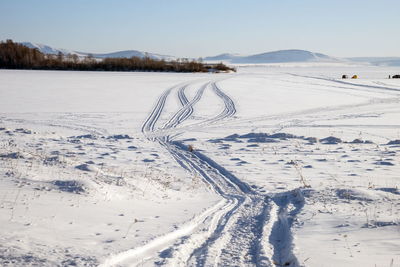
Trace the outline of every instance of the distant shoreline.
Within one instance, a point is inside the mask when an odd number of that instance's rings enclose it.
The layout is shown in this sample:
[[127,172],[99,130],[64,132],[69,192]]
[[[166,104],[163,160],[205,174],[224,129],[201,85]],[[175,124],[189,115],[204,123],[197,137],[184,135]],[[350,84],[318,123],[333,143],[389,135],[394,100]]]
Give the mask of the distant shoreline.
[[106,58],[99,60],[90,55],[82,59],[74,54],[63,55],[61,52],[56,55],[45,54],[41,52],[36,48],[29,48],[18,43],[14,43],[11,39],[0,43],[0,69],[46,70],[73,71],[108,71],[131,72],[135,71],[154,72],[201,72],[205,73],[210,72],[222,72],[237,71],[233,68],[229,67],[222,63],[210,64],[200,62],[193,60],[190,61],[186,59],[170,61],[160,60],[154,59],[147,57],[142,58],[138,57],[124,58]]

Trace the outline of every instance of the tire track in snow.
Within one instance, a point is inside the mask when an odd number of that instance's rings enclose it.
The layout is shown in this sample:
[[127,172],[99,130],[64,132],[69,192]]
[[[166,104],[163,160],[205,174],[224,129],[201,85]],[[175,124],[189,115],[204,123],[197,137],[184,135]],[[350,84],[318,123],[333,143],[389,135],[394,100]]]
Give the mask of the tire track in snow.
[[233,266],[270,266],[269,258],[273,255],[265,255],[263,248],[264,241],[267,237],[263,236],[263,226],[269,213],[270,201],[265,196],[255,193],[247,184],[242,182],[228,171],[206,156],[196,151],[192,153],[188,152],[187,147],[179,142],[163,143],[175,158],[179,158],[179,163],[186,169],[190,169],[202,177],[206,182],[212,186],[213,190],[227,200],[231,204],[225,207],[223,212],[218,213],[213,217],[216,223],[206,226],[202,225],[199,230],[176,241],[174,245],[169,247],[160,253],[160,255],[174,255],[171,257],[166,257],[157,263],[169,266],[205,266],[217,264]]
[[155,106],[145,121],[142,126],[142,133],[146,136],[150,133],[154,131],[154,127],[160,116],[165,105],[166,100],[173,88],[169,88],[160,96]]
[[[193,123],[186,126],[180,127],[180,131],[186,131],[197,128],[202,127],[208,127],[213,124],[220,123],[225,119],[229,118],[236,114],[236,108],[234,103],[229,96],[228,96],[217,86],[216,81],[203,86],[207,87],[207,85],[211,86],[213,91],[222,101],[224,106],[222,110],[217,114],[215,116],[200,122]],[[184,90],[178,90],[178,97],[183,107],[180,109],[186,109],[187,104],[191,110],[189,116],[184,118],[185,121],[193,112],[193,108],[194,104],[198,102],[201,98],[202,94],[206,88],[199,88],[204,90],[198,90],[198,94],[201,92],[200,98],[195,97],[191,102],[196,101],[189,105],[189,102],[185,96],[180,96],[180,94],[184,94]],[[159,137],[172,135],[175,132],[174,129],[177,125],[174,125],[174,127],[164,127],[157,131],[152,133],[152,136]],[[175,120],[174,116],[179,116],[179,111],[169,120]]]
[[186,128],[190,129],[194,127],[202,126],[206,126],[215,123],[219,123],[224,119],[231,117],[236,114],[236,108],[234,103],[232,99],[221,90],[216,83],[217,82],[214,82],[210,84],[213,90],[213,91],[223,102],[224,107],[222,111],[213,117],[210,118],[204,121],[192,124],[191,124]]
[[[210,158],[197,151],[189,152],[187,147],[182,143],[171,141],[170,135],[171,131],[192,115],[194,106],[201,98],[209,83],[200,87],[190,102],[184,93],[188,85],[184,85],[178,89],[177,96],[182,106],[160,129],[155,130],[155,125],[159,119],[164,108],[167,97],[174,88],[168,89],[160,96],[155,106],[142,126],[142,132],[148,137],[155,133],[151,139],[161,144],[183,168],[202,177],[204,182],[209,185],[214,192],[222,197],[223,201],[199,215],[179,229],[149,242],[145,245],[110,257],[104,266],[111,264],[134,264],[155,263],[159,265],[178,266],[207,266],[211,265],[232,266],[274,266],[272,259],[277,258],[280,252],[280,248],[274,244],[270,245],[269,241],[276,242],[270,237],[275,235],[280,236],[276,229],[280,224],[279,220],[271,222],[271,209],[273,201],[264,195],[256,193],[245,183]],[[217,97],[223,101],[225,107],[219,114],[196,125],[206,125],[218,122],[234,115],[236,110],[233,100],[222,91],[213,81],[211,87]],[[297,259],[285,266],[296,266]],[[159,256],[155,255],[158,250]]]
[[[247,264],[252,263],[255,265],[261,265],[262,244],[261,243],[263,231],[263,227],[267,212],[268,205],[265,204],[265,196],[256,195],[247,184],[244,183],[213,161],[205,156],[197,152],[191,154],[187,154],[187,148],[182,144],[175,142],[172,146],[169,142],[162,143],[185,169],[190,169],[201,176],[217,193],[234,204],[217,220],[218,222],[214,227],[210,226],[206,235],[197,234],[195,238],[185,238],[185,242],[181,243],[173,249],[181,252],[174,252],[180,255],[178,262],[170,263],[168,265],[190,264],[191,265],[203,266],[213,259],[217,259],[221,262],[232,264],[232,257],[239,255],[236,259],[237,264]],[[234,103],[214,82],[212,88],[216,95],[221,98],[224,104],[224,109],[214,117],[206,121],[206,123],[213,123],[232,116],[237,112]],[[183,107],[173,117],[170,121],[181,123],[175,117],[180,118],[190,109],[189,113],[193,113],[193,104],[198,102],[204,89],[199,91],[201,94],[197,94],[190,105],[185,96],[184,98],[184,88],[177,93]],[[177,124],[171,123],[167,123],[165,128],[171,127],[176,127]],[[246,195],[254,195],[250,198]],[[195,160],[193,154],[197,156]],[[182,252],[186,250],[186,255]],[[235,249],[226,249],[229,247]]]
[[131,266],[134,265],[141,265],[150,259],[152,259],[157,252],[165,247],[165,245],[192,232],[201,223],[210,219],[210,216],[213,216],[217,210],[223,209],[227,204],[225,200],[221,200],[223,201],[218,202],[215,206],[211,207],[181,226],[178,230],[171,232],[156,238],[150,241],[146,244],[142,246],[135,248],[113,255],[105,260],[100,266],[101,267],[127,265]]
[[215,83],[212,84],[213,89],[217,96],[219,96],[223,101],[225,105],[225,107],[223,111],[220,114],[208,121],[207,122],[209,123],[214,122],[233,116],[236,112],[236,108],[234,103],[230,97],[229,97],[223,92],[221,90]]
[[[182,109],[186,109],[186,106],[190,104],[184,93],[185,89],[193,82],[188,82],[190,83],[179,84],[165,90],[162,94],[158,99],[155,105],[146,119],[142,126],[141,130],[143,134],[151,140],[155,141],[155,138],[150,135],[155,132],[155,126],[159,119],[161,115],[165,105],[168,96],[173,90],[178,88],[178,96],[179,100],[182,105]],[[179,111],[169,120],[171,121],[181,112]],[[181,122],[179,119],[177,124]],[[165,124],[164,126],[161,128],[165,128]],[[201,95],[198,97],[201,98]]]
[[[201,98],[205,90],[209,84],[208,82],[207,82],[199,88],[196,94],[192,100],[190,102],[187,98],[185,94],[185,91],[188,86],[183,87],[178,90],[178,97],[180,102],[182,106],[182,108],[172,116],[170,120],[165,123],[161,129],[161,130],[165,130],[165,129],[169,130],[174,128],[187,119],[192,115],[194,110],[193,107]],[[170,137],[169,135],[165,136],[164,140],[169,141]]]

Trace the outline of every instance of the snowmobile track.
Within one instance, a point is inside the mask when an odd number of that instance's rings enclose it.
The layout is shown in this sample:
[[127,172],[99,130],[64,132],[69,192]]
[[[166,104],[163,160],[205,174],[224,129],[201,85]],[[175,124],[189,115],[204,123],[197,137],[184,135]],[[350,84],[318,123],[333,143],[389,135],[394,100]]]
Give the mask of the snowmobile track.
[[[189,266],[276,266],[273,260],[282,260],[280,247],[276,245],[276,240],[283,235],[280,231],[281,220],[275,218],[289,218],[280,215],[289,201],[276,201],[267,196],[253,191],[250,186],[243,182],[226,169],[205,155],[197,151],[190,152],[187,146],[180,142],[173,140],[171,129],[177,128],[180,124],[189,118],[193,112],[196,103],[200,101],[205,90],[210,87],[217,97],[221,99],[224,107],[220,112],[213,117],[196,125],[207,125],[216,123],[233,116],[236,112],[234,101],[219,88],[214,80],[206,83],[199,87],[194,97],[190,101],[186,96],[185,91],[189,85],[177,86],[164,91],[142,126],[143,134],[166,149],[179,164],[190,173],[200,176],[213,192],[220,196],[222,200],[175,231],[156,239],[141,247],[130,250],[110,258],[108,263],[119,264],[123,263],[144,265]],[[175,88],[181,106],[162,127],[154,129],[163,111],[167,98]],[[289,252],[291,258],[289,266],[298,266],[297,261],[291,252],[292,246],[290,242],[284,242],[283,250]],[[284,233],[285,241],[291,241],[290,225]],[[271,214],[273,206],[278,204],[280,213],[275,217]]]

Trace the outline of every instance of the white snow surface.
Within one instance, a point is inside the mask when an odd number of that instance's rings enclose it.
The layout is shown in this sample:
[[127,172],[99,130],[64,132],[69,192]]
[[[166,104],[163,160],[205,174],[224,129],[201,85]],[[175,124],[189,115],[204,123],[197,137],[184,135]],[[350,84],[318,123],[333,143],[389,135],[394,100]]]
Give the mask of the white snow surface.
[[[171,73],[32,71],[0,70],[0,266],[9,266],[275,266],[400,266],[400,79],[387,79],[388,75],[399,74],[400,68],[313,63],[300,65],[288,63],[238,67],[238,73],[222,74],[183,74]],[[342,74],[358,75],[360,79],[341,79]]]

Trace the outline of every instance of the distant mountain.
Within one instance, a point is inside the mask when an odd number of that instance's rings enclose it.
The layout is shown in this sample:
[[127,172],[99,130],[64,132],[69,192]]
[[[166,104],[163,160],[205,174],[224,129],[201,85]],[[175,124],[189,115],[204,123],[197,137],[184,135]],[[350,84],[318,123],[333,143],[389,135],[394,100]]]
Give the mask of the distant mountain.
[[[174,60],[175,58],[176,57],[166,55],[162,55],[153,53],[149,53],[135,50],[123,50],[125,51],[120,51],[109,53],[99,54],[101,53],[93,53],[92,55],[96,58],[127,58],[136,57],[143,58],[146,56],[150,57],[150,58],[154,59],[163,60],[161,59],[168,60]],[[82,54],[88,55],[90,53],[88,53],[78,52]]]
[[[400,57],[362,57],[340,58],[332,57],[321,53],[317,53],[304,50],[299,50],[293,49],[291,50],[282,50],[257,54],[251,55],[244,55],[228,53],[203,58],[203,62],[222,62],[230,64],[255,64],[278,63],[303,62],[336,62],[357,63],[381,66],[400,66]],[[175,60],[177,58],[173,56],[164,55],[153,53],[148,53],[136,50],[127,50],[108,53],[97,53],[81,52],[64,49],[55,48],[47,45],[28,42],[22,42],[21,44],[31,48],[36,48],[43,53],[48,54],[57,54],[60,52],[66,55],[69,54],[75,54],[81,57],[92,55],[96,58],[104,58],[108,57],[113,58],[129,58],[134,56],[142,58],[147,56],[153,59]]]
[[337,62],[342,61],[337,58],[331,57],[327,55],[319,53],[314,53],[309,51],[301,50],[280,50],[278,51],[269,52],[258,54],[245,56],[241,56],[236,54],[222,54],[217,56],[204,58],[204,61],[222,61],[232,63],[252,64],[269,63],[274,63],[297,62]]
[[47,45],[35,43],[27,42],[21,42],[21,44],[26,46],[30,48],[37,48],[41,52],[45,54],[56,54],[61,53],[65,55],[70,54],[75,54],[81,57],[84,57],[92,54],[94,58],[129,58],[134,56],[142,58],[146,56],[151,57],[149,58],[155,59],[162,60],[160,59],[168,60],[172,60],[176,58],[172,56],[144,52],[135,50],[130,50],[120,51],[109,53],[97,53],[81,52],[64,49],[56,48]]
[[210,57],[206,57],[202,60],[209,61],[231,61],[237,58],[238,58],[242,57],[238,54],[235,54],[225,53],[215,56]]
[[45,54],[57,54],[60,52],[63,54],[75,54],[80,55],[80,53],[73,51],[65,49],[62,49],[54,48],[50,46],[42,44],[37,43],[25,42],[21,42],[20,44],[30,48],[35,48],[39,50],[41,52]]
[[282,50],[278,51],[270,52],[248,56],[238,60],[239,62],[254,63],[273,63],[294,62],[325,62],[330,61],[328,62],[339,61],[336,59],[320,53],[314,53],[309,51],[301,50]]

